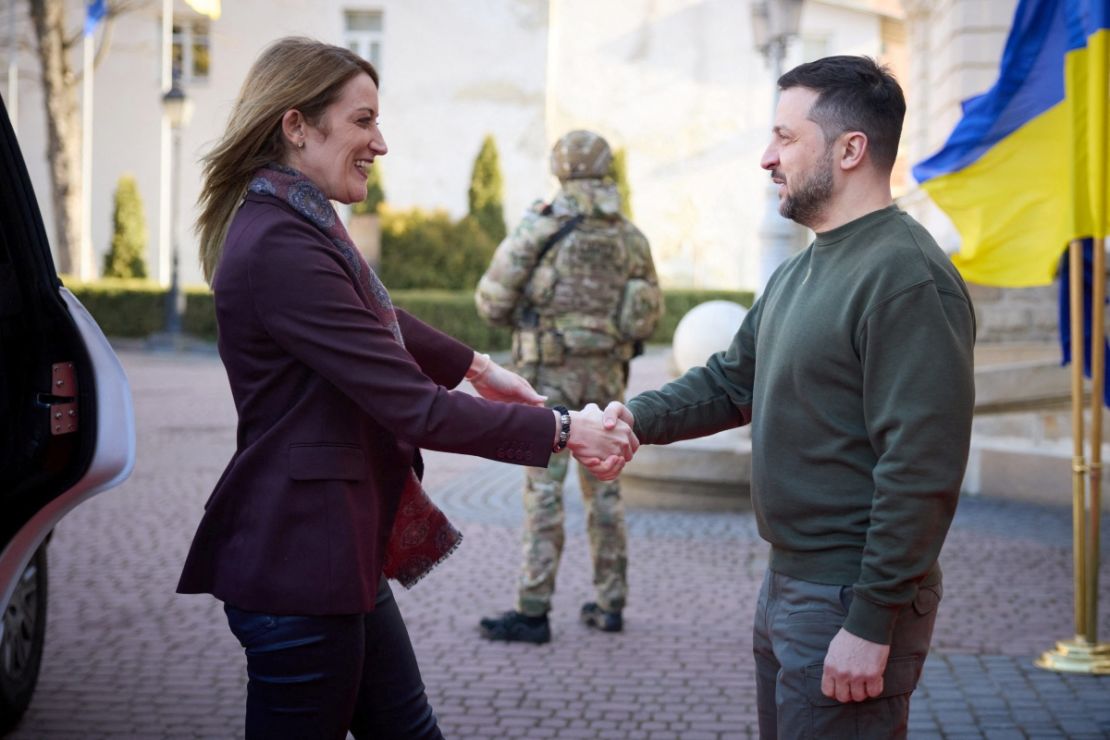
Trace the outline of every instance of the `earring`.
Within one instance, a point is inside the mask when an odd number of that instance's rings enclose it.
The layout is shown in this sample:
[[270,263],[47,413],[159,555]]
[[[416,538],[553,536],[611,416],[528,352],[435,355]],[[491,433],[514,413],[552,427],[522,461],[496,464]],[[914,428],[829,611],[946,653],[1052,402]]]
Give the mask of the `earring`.
[[298,148],[303,149],[304,149],[305,145],[305,142],[302,140],[298,142]]

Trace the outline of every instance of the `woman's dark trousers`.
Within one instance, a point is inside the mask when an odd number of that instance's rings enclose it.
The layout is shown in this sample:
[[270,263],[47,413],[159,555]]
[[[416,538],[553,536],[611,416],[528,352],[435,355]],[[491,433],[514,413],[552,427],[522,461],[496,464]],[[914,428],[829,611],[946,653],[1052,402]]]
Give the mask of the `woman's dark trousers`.
[[281,738],[343,740],[349,730],[357,739],[435,740],[442,737],[427,699],[407,630],[388,584],[383,577],[373,613],[329,616],[274,615],[245,611],[225,604],[230,628],[246,651],[248,675],[246,734],[248,740]]

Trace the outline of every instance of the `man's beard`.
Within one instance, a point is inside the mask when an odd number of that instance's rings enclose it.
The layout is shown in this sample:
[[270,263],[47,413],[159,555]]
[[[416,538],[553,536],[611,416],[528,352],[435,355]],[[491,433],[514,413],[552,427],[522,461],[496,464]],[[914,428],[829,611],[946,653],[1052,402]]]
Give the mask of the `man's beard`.
[[830,198],[833,190],[832,147],[827,147],[824,156],[811,172],[801,178],[780,203],[780,215],[804,226],[810,226],[817,222]]

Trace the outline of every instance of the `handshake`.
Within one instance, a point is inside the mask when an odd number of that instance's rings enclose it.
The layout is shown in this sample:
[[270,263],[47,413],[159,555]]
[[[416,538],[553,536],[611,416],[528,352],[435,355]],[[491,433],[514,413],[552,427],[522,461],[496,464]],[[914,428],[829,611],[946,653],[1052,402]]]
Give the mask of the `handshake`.
[[599,479],[605,481],[615,479],[639,447],[639,442],[633,431],[634,419],[629,409],[622,402],[614,401],[609,403],[603,411],[594,403],[587,404],[581,411],[570,411],[571,421],[567,447],[577,460]]
[[[639,443],[633,431],[633,416],[624,404],[613,400],[603,411],[594,403],[587,404],[581,411],[570,411],[571,423],[566,446],[578,461],[600,480],[614,480],[639,447]],[[488,355],[476,353],[465,376],[481,396],[490,400],[539,406],[544,406],[547,398],[538,394],[524,378],[490,360]],[[556,411],[556,429],[559,429],[559,416]]]

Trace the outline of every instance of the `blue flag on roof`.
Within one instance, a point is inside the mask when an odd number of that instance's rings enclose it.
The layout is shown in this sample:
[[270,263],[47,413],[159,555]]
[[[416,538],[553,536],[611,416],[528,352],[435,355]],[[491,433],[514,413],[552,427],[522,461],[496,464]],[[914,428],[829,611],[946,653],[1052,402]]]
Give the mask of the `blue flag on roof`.
[[107,12],[107,4],[106,0],[87,0],[86,7],[86,16],[84,28],[84,34],[89,35],[94,33],[97,27],[105,17]]
[[913,174],[930,197],[949,215],[961,236],[961,250],[952,259],[966,279],[979,284],[1014,287],[1051,284],[1059,257],[1070,241],[1086,237],[1106,237],[1110,231],[1110,190],[1107,173],[1110,168],[1108,101],[1110,97],[1110,0],[1020,0],[1000,63],[998,80],[988,92],[964,102],[963,116],[940,151],[914,166]]

